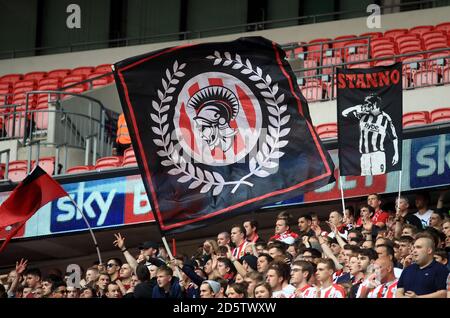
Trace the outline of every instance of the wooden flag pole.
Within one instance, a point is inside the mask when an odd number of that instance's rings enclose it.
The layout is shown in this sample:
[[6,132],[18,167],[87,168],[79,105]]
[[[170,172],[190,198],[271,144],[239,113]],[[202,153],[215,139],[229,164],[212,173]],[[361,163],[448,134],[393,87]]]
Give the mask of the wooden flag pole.
[[100,251],[96,238],[92,229],[85,215],[82,211],[78,206],[71,196],[69,194],[68,198],[69,197],[74,205],[75,206],[82,216],[82,217],[88,228],[96,249],[99,262],[99,264],[102,264],[102,260]]

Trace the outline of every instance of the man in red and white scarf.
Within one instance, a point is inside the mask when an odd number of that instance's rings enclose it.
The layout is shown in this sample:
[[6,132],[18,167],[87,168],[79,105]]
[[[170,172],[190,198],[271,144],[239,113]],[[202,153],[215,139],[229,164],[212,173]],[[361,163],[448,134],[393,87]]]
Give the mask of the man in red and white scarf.
[[341,285],[333,283],[333,274],[335,270],[335,265],[331,259],[319,259],[317,263],[316,278],[318,285],[317,287],[312,287],[305,290],[303,294],[303,298],[346,298],[346,294],[345,290]]
[[259,236],[257,232],[258,230],[258,222],[255,220],[247,220],[243,222],[243,225],[246,231],[246,238],[248,242],[253,243],[261,242],[262,241]]
[[275,235],[270,238],[269,241],[273,241],[278,240],[290,245],[294,243],[295,239],[297,239],[299,235],[295,233],[290,230],[289,221],[289,217],[278,217],[276,222],[275,231]]
[[246,239],[246,233],[245,228],[241,225],[236,224],[232,226],[231,233],[231,240],[233,244],[234,242],[235,247],[231,252],[233,257],[237,259],[241,259],[240,258],[245,255],[245,250],[249,242]]

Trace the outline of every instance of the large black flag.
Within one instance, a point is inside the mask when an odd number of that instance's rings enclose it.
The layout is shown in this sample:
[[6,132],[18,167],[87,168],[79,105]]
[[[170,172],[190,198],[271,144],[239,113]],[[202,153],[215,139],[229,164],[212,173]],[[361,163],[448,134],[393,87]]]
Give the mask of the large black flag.
[[333,163],[315,133],[310,120],[307,104],[296,84],[296,78],[285,59],[284,51],[276,44],[260,37],[238,39],[232,42],[200,44],[174,47],[131,58],[115,64],[115,77],[126,119],[142,176],[155,216],[163,232],[178,232],[204,225],[210,221],[253,210],[266,204],[283,200],[320,187],[333,181]]
[[366,69],[337,69],[337,107],[338,129],[339,157],[340,175],[377,175],[401,169],[402,147],[402,63],[397,63],[391,66]]

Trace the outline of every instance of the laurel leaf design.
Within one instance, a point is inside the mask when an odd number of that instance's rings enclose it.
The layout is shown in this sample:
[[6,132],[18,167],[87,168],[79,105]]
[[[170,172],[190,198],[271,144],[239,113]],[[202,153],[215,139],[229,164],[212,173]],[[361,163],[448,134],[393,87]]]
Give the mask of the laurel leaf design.
[[213,196],[215,196],[219,195],[222,191],[224,186],[223,183],[221,183],[215,187],[213,191]]
[[181,176],[180,179],[179,177],[177,181],[183,183],[185,183],[192,179],[190,175],[183,175],[185,176]]
[[212,183],[206,183],[202,188],[200,191],[200,193],[204,193],[208,192],[211,188],[212,187]]

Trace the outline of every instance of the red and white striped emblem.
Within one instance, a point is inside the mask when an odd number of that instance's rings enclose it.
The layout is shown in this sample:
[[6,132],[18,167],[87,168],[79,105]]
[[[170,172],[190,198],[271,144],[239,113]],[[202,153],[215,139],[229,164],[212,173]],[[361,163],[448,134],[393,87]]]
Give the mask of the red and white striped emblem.
[[[256,146],[261,132],[262,123],[261,108],[258,100],[252,91],[244,82],[229,74],[218,72],[208,72],[197,75],[186,82],[179,94],[174,116],[175,135],[184,152],[197,162],[215,166],[222,166],[232,164],[241,160]],[[233,103],[232,116],[227,117],[226,130],[222,124],[219,129],[212,124],[204,124],[212,126],[202,126],[203,123],[219,122],[223,124],[226,120],[220,118],[220,112],[208,112],[201,102],[201,98],[205,96],[205,92],[209,93],[213,92],[217,95],[230,96]],[[212,144],[207,137],[217,137],[217,131],[223,143]],[[219,108],[228,101],[209,102],[215,107]],[[230,107],[224,107],[226,112],[230,113]],[[192,100],[198,102],[193,104]]]

